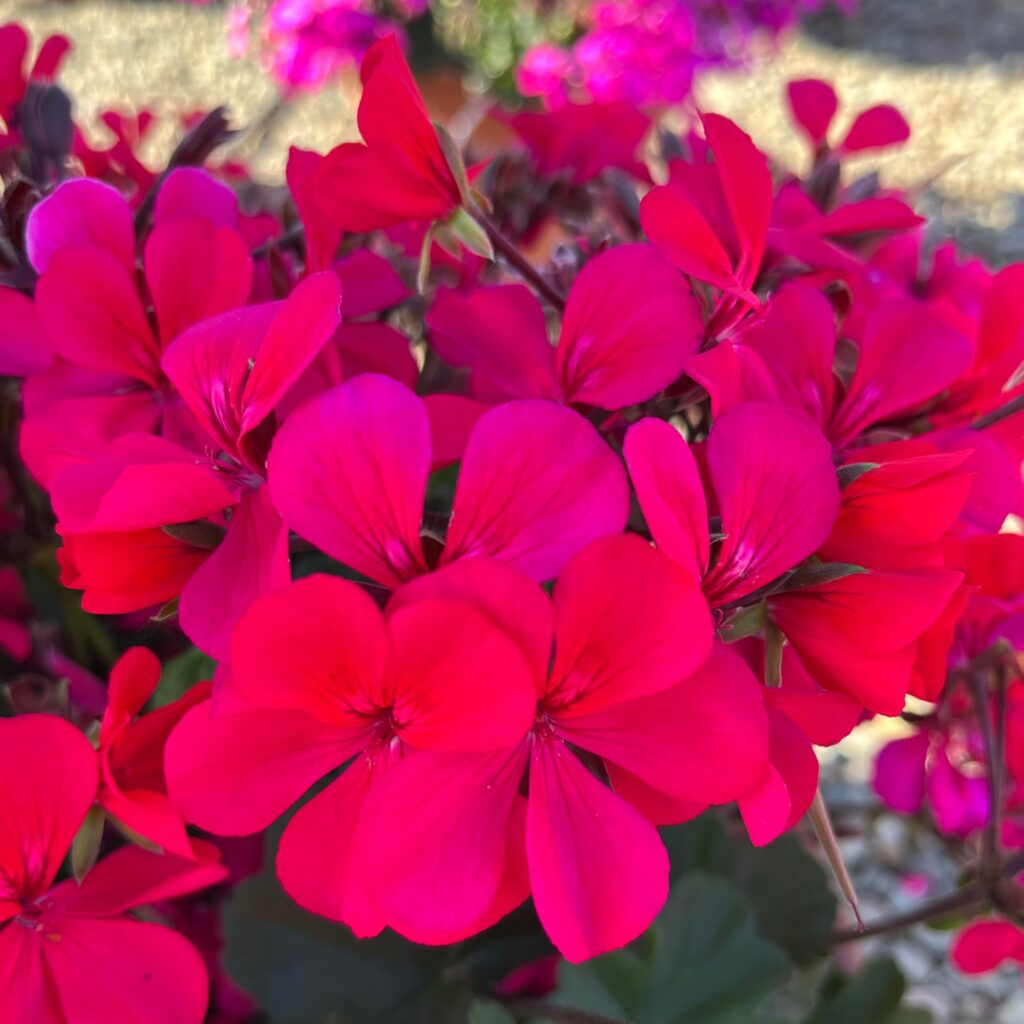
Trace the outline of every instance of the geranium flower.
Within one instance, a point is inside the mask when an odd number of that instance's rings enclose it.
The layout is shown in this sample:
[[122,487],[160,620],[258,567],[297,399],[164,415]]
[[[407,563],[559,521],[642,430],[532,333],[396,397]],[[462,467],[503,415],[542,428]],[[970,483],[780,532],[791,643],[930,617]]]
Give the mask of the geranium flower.
[[200,1024],[208,1002],[208,977],[201,959],[192,945],[174,931],[160,925],[133,920],[127,915],[132,908],[206,888],[227,876],[209,844],[196,844],[197,860],[149,853],[131,845],[114,852],[99,862],[80,885],[73,880],[53,884],[72,841],[97,793],[97,755],[85,738],[68,723],[50,716],[32,715],[0,720],[0,913],[0,989],[4,994],[4,1015],[7,1020],[59,1024],[101,1019],[146,1021],[155,1024]]
[[52,35],[45,39],[30,67],[26,69],[30,40],[28,34],[21,25],[14,22],[0,25],[0,152],[20,145],[22,139],[18,124],[18,111],[30,82],[52,82],[71,47],[70,41],[62,35]]
[[[245,303],[252,287],[252,260],[238,226],[238,205],[234,193],[199,170],[184,168],[173,171],[162,184],[154,210],[154,225],[142,250],[146,293],[137,282],[135,234],[129,205],[113,188],[89,179],[68,180],[33,209],[25,232],[28,255],[39,277],[34,304],[42,335],[60,358],[53,367],[25,383],[25,419],[21,434],[21,454],[36,477],[47,487],[61,467],[95,451],[120,434],[136,431],[157,432],[187,443],[195,439],[161,367],[161,355],[173,339],[200,321]],[[152,328],[146,311],[151,300],[158,330]]]
[[763,259],[772,205],[772,180],[766,159],[749,137],[730,120],[710,113],[703,118],[706,143],[705,159],[697,162],[670,161],[670,184],[654,187],[640,203],[640,221],[647,236],[679,269],[723,292],[707,332],[714,337],[738,320],[748,309],[759,307],[759,300],[752,290]]
[[[529,729],[535,701],[530,674],[516,645],[472,606],[449,599],[428,600],[383,615],[365,591],[337,577],[311,576],[257,600],[239,623],[232,645],[231,668],[220,696],[190,711],[172,735],[167,746],[167,774],[172,797],[191,820],[220,834],[246,834],[266,827],[320,779],[351,760],[351,766],[291,819],[278,852],[278,873],[286,890],[304,907],[345,922],[359,935],[374,934],[391,921],[367,896],[362,886],[362,864],[371,851],[358,837],[361,815],[383,777],[416,749],[458,752],[471,761],[516,741]],[[516,885],[501,891],[501,864],[496,872],[468,879],[480,900],[466,904],[448,901],[448,931],[469,935],[502,916],[525,897]],[[421,804],[445,797],[427,780],[417,800]],[[456,867],[450,881],[437,879],[452,893],[461,874]],[[413,809],[394,803],[388,810],[400,816]]]
[[575,962],[628,943],[649,925],[667,896],[668,859],[653,824],[675,823],[739,796],[761,776],[767,753],[767,727],[756,681],[736,655],[711,643],[710,618],[695,579],[633,535],[600,539],[574,557],[559,576],[550,603],[538,586],[508,568],[476,560],[460,562],[399,589],[388,608],[415,608],[437,598],[468,600],[515,636],[532,669],[536,707],[532,726],[515,746],[475,759],[437,753],[413,752],[383,777],[361,828],[368,850],[364,887],[395,929],[412,937],[428,936],[444,924],[450,903],[473,899],[479,878],[495,878],[504,860],[508,833],[525,821],[525,867],[541,923],[562,955]]
[[488,411],[474,424],[465,450],[443,550],[429,552],[421,539],[424,503],[432,453],[431,427],[425,402],[390,378],[366,373],[311,400],[288,418],[275,438],[268,463],[271,496],[283,519],[295,532],[327,554],[390,589],[438,565],[469,557],[490,557],[513,564],[540,581],[554,577],[573,554],[595,538],[622,531],[628,512],[628,486],[621,465],[593,427],[574,411],[543,401],[511,402]]
[[362,63],[361,77],[364,88],[357,116],[363,143],[344,143],[328,153],[315,172],[314,188],[318,205],[326,217],[347,232],[365,232],[409,221],[444,221],[464,204],[464,197],[401,50],[397,37],[393,33],[370,46]]
[[[147,607],[181,595],[181,626],[200,647],[218,656],[226,651],[232,625],[254,596],[289,581],[287,532],[263,488],[267,449],[275,428],[274,410],[334,333],[339,323],[340,288],[335,275],[325,272],[306,278],[284,302],[252,306],[203,321],[182,335],[165,352],[161,366],[195,421],[194,434],[206,438],[206,453],[201,456],[161,438],[130,434],[116,440],[96,457],[65,468],[53,482],[53,500],[63,538],[62,577],[66,585],[86,591],[82,602],[88,610],[111,613]],[[201,529],[184,535],[163,528],[198,523]],[[217,528],[229,514],[222,540]],[[213,516],[212,532],[201,525]]]
[[950,953],[951,962],[965,974],[981,974],[995,969],[1008,960],[1015,962],[1024,970],[1024,929],[1006,919],[993,918],[975,921],[963,929],[954,940]]
[[[471,393],[482,402],[534,397],[615,409],[647,400],[680,376],[688,357],[698,350],[704,330],[697,304],[684,278],[650,246],[626,245],[607,250],[590,261],[576,278],[568,295],[557,347],[550,346],[543,309],[531,292],[521,285],[498,285],[466,291],[440,289],[425,320],[435,349],[448,363],[472,368]],[[642,292],[643,304],[634,300]]]
[[160,661],[147,648],[135,647],[125,652],[111,670],[108,691],[108,703],[99,728],[100,785],[97,802],[131,838],[154,844],[164,852],[191,859],[193,852],[181,815],[167,799],[163,762],[166,739],[177,723],[192,706],[209,696],[210,684],[195,685],[177,701],[144,715],[139,714],[158,686],[161,669]]

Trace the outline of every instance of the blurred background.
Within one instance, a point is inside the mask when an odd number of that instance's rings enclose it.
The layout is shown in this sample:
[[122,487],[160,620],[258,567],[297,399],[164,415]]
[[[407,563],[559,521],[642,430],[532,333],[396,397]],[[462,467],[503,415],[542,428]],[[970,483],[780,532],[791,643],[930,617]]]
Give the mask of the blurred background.
[[[1024,258],[1024,0],[861,0],[851,9],[805,0],[801,17],[781,30],[744,34],[741,52],[731,51],[692,68],[690,104],[732,116],[781,166],[803,171],[808,154],[790,127],[782,97],[787,80],[815,76],[832,82],[841,97],[840,133],[855,113],[875,103],[895,103],[909,120],[913,134],[907,145],[847,162],[851,176],[877,169],[885,183],[911,190],[919,207],[932,221],[933,240],[950,237],[997,267]],[[357,135],[354,117],[359,90],[355,59],[324,63],[310,26],[328,0],[278,0],[268,9],[155,0],[79,0],[60,2],[0,2],[0,22],[19,20],[38,42],[53,32],[67,35],[74,45],[60,78],[77,105],[76,116],[96,146],[112,141],[100,117],[107,110],[156,115],[139,152],[150,166],[162,166],[188,115],[223,103],[241,132],[228,151],[268,184],[282,182],[289,145],[324,151]],[[877,919],[956,885],[957,864],[933,830],[918,828],[912,818],[879,815],[869,781],[873,753],[883,739],[899,734],[899,720],[863,726],[829,754],[825,787],[867,920]],[[438,119],[475,118],[486,109],[485,91],[511,94],[514,62],[536,40],[539,27],[556,38],[573,30],[573,10],[542,2],[442,0],[424,17],[415,3],[396,21],[413,42],[414,65]],[[1024,1024],[1024,988],[1014,967],[968,980],[947,967],[948,931],[918,927],[910,933],[852,944],[841,953],[852,961],[882,951],[895,957],[910,981],[910,1004],[929,1009],[939,1024]],[[757,8],[758,0],[736,0],[736,7]],[[764,0],[758,18],[773,6]]]

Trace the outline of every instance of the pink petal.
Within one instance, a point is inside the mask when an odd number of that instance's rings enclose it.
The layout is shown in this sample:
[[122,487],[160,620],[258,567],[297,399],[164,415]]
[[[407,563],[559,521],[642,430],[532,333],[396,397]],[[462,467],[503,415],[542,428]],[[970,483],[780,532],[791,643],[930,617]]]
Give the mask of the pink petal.
[[328,918],[346,923],[358,937],[378,935],[387,922],[383,914],[367,897],[359,870],[365,850],[361,841],[356,841],[357,830],[368,793],[377,785],[378,769],[369,757],[359,756],[336,780],[297,811],[282,835],[277,854],[276,867],[283,890],[304,909]]
[[125,532],[65,534],[62,552],[62,583],[83,590],[83,609],[98,614],[114,614],[138,610],[162,604],[179,595],[190,576],[208,556],[209,552],[172,537],[159,528]]
[[44,82],[52,82],[59,71],[65,57],[72,48],[71,42],[64,36],[55,34],[47,37],[44,41],[37,54],[29,73],[29,81]]
[[168,789],[171,799],[190,821],[220,835],[245,835],[264,829],[303,795],[309,787],[353,756],[365,744],[365,737],[356,738],[299,711],[253,709],[212,714],[212,701],[193,707],[169,737],[165,753]]
[[817,758],[809,741],[796,725],[779,712],[768,706],[769,736],[769,770],[752,792],[743,795],[738,802],[740,812],[753,844],[757,846],[765,845],[796,824],[808,810],[818,788],[819,768]]
[[28,32],[19,24],[12,22],[0,26],[0,103],[4,108],[13,107],[20,103],[23,97],[26,84],[24,66],[30,43]]
[[578,962],[627,944],[644,932],[664,904],[668,891],[669,858],[655,829],[647,820],[598,781],[559,740],[537,743],[532,757],[527,822],[527,854],[535,903],[542,925],[559,952],[571,962]]
[[428,599],[408,604],[387,617],[393,646],[392,667],[385,690],[385,703],[392,703],[398,737],[411,746],[430,750],[487,751],[509,746],[524,739],[533,722],[536,703],[536,683],[518,646],[489,620],[468,605],[441,599]]
[[132,789],[122,790],[111,785],[102,788],[97,803],[130,839],[139,841],[138,837],[157,847],[160,852],[190,857],[190,844],[182,817],[165,794],[143,789]]
[[182,591],[179,612],[180,625],[185,634],[203,651],[215,658],[226,658],[230,649],[232,632],[239,618],[258,596],[287,585],[291,579],[287,528],[271,503],[267,488],[261,487],[245,494],[232,511],[225,536],[219,545],[195,571]]
[[139,906],[153,904],[199,891],[227,880],[227,870],[219,861],[219,853],[212,844],[196,840],[188,857],[149,852],[134,845],[124,846],[99,860],[80,884],[70,879],[55,887],[52,893],[52,900],[62,913],[93,917],[113,917]]
[[[947,326],[943,320],[921,303],[913,300],[893,300],[877,307],[870,316],[863,336],[859,341],[860,352],[857,367],[830,431],[837,442],[851,440],[873,423],[911,412],[923,403],[949,387],[969,365],[973,356],[973,346],[967,337]],[[919,355],[925,347],[930,358],[922,363]]]
[[550,600],[537,583],[515,569],[502,563],[480,559],[465,559],[411,581],[393,594],[387,606],[388,615],[413,602],[437,598],[469,604],[515,641],[533,671],[539,696],[545,687],[551,659],[553,636],[553,618]]
[[752,347],[744,344],[722,343],[688,359],[686,366],[686,373],[707,391],[710,398],[713,418],[720,416],[737,405],[749,402],[764,402],[775,403],[779,401],[778,391],[764,360]]
[[238,623],[231,648],[232,688],[246,700],[259,707],[302,711],[324,723],[348,730],[369,728],[361,713],[368,710],[381,691],[391,647],[381,612],[367,593],[352,583],[334,576],[314,575],[256,599]]
[[793,663],[796,659],[795,652],[791,646],[784,651],[783,688],[766,689],[763,695],[767,705],[779,711],[796,724],[814,744],[824,746],[834,745],[847,736],[861,720],[864,710],[859,702],[847,696],[818,689],[802,692],[787,688],[788,678],[792,675]]
[[712,632],[710,615],[697,580],[636,535],[625,535],[597,540],[569,562],[558,579],[553,595],[556,647],[546,703],[558,710],[558,721],[571,721],[665,689],[685,678],[704,662],[711,650]]
[[978,920],[968,925],[958,934],[951,947],[950,956],[954,964],[966,974],[981,974],[994,969],[1010,958],[1016,958],[1016,952],[1021,940],[1022,931],[1009,921],[995,920]]
[[122,718],[125,722],[141,712],[146,703],[155,691],[161,672],[160,660],[146,647],[131,647],[121,656],[111,669],[108,687],[108,713],[111,724],[118,718]]
[[480,417],[467,446],[455,495],[451,524],[441,562],[446,563],[462,557],[485,556],[508,562],[540,581],[554,577],[569,558],[593,539],[622,531],[628,514],[628,483],[620,462],[593,427],[575,412],[551,403],[523,400],[494,408]]
[[787,85],[787,97],[792,117],[803,130],[812,145],[816,148],[825,142],[828,129],[838,108],[838,99],[834,90],[827,82],[814,79],[791,80]]
[[385,311],[410,297],[410,292],[397,272],[385,258],[367,249],[358,249],[349,255],[337,261],[333,268],[342,283],[342,312],[347,320]]
[[377,373],[391,377],[411,390],[415,390],[420,372],[411,350],[408,337],[400,331],[386,324],[373,322],[369,323],[346,323],[341,325],[335,333],[335,341],[340,357],[343,379],[348,380],[362,373]]
[[289,148],[286,176],[287,182],[303,225],[306,242],[306,273],[327,269],[338,248],[343,231],[328,221],[321,211],[316,188],[314,184],[317,171],[324,157],[314,152],[299,149],[293,146]]
[[64,530],[93,532],[142,529],[203,519],[233,505],[236,498],[209,464],[171,442],[151,435],[129,434],[115,440],[94,460],[70,465],[57,475],[52,485],[54,508]]
[[815,289],[800,283],[793,283],[784,287],[771,299],[766,316],[740,335],[743,346],[754,349],[771,373],[780,400],[791,408],[806,413],[812,423],[822,428],[832,413],[835,385],[833,370],[836,342],[835,317],[831,303]]
[[82,734],[65,720],[45,715],[27,715],[0,719],[0,777],[3,787],[3,813],[0,817],[0,899],[32,899],[47,891],[57,872],[97,792],[98,764],[96,753]]
[[703,115],[706,139],[713,152],[720,182],[736,231],[739,244],[739,260],[737,275],[742,285],[748,289],[756,277],[764,251],[771,212],[773,193],[772,179],[766,158],[755,146],[748,135],[730,120],[717,114]]
[[717,419],[709,436],[707,458],[725,533],[716,563],[704,584],[712,605],[719,605],[757,590],[809,556],[827,539],[839,509],[839,490],[832,462],[831,447],[821,433],[779,406],[753,403],[737,407]]
[[10,288],[0,287],[0,374],[7,376],[21,376],[46,370],[53,362],[54,353],[30,299]]
[[155,1024],[202,1024],[207,1008],[209,984],[207,971],[196,949],[184,937],[163,926],[124,919],[77,918],[68,916],[55,918],[37,938],[36,955],[44,959],[44,971],[59,994],[62,1021],[98,1021],[151,1022]]
[[906,141],[910,136],[910,127],[898,109],[888,104],[882,104],[867,109],[858,115],[838,149],[846,154],[857,153],[870,149],[886,148]]
[[712,228],[698,210],[677,186],[671,185],[653,187],[640,202],[640,219],[644,232],[653,244],[677,267],[685,273],[725,291],[733,291],[739,287],[729,255]]
[[666,422],[646,417],[627,430],[624,445],[624,455],[639,503],[652,537],[660,550],[681,565],[696,578],[700,579],[709,565],[709,541],[707,507],[703,487],[695,461],[688,445],[676,429]]
[[472,394],[483,401],[496,402],[522,398],[558,398],[558,390],[554,371],[555,353],[549,341],[543,309],[532,293],[521,284],[482,287],[467,291],[445,288],[439,289],[426,319],[431,344],[445,361],[456,367],[468,367],[472,372]]
[[431,469],[436,470],[461,460],[473,428],[479,419],[487,410],[487,406],[463,396],[451,394],[426,395],[423,400],[429,416],[432,454]]
[[65,181],[50,195],[32,209],[27,222],[25,239],[28,257],[34,269],[41,274],[45,272],[56,254],[63,249],[85,247],[101,249],[129,273],[135,268],[135,237],[131,212],[127,203],[114,188],[90,178],[79,178]]
[[[686,358],[698,350],[705,331],[697,303],[685,279],[652,246],[636,244],[611,248],[588,263],[575,279],[565,307],[556,363],[562,390],[568,401],[594,405],[607,409],[617,409],[650,399],[682,374]],[[636,303],[637,294],[644,294],[644,302]]]
[[[389,925],[400,933],[412,933],[417,941],[451,942],[472,935],[500,892],[509,857],[523,857],[522,800],[517,791],[527,764],[527,745],[521,744],[515,748],[486,754],[441,754],[412,752],[380,778],[364,808],[358,839],[365,862],[366,887],[374,903],[382,909]],[[529,894],[528,879],[523,877],[515,900],[508,900],[507,912]]]
[[219,181],[203,169],[194,167],[179,167],[170,172],[159,187],[153,213],[153,225],[159,225],[174,219],[187,218],[199,218],[212,224],[230,228],[237,228],[239,221],[239,205],[237,197],[230,187]]
[[913,735],[888,742],[876,755],[873,784],[876,792],[885,804],[892,809],[905,814],[914,814],[922,807],[925,794],[925,764],[930,744],[929,733],[922,731]]
[[425,570],[419,534],[430,461],[430,432],[425,406],[412,392],[387,377],[365,374],[310,401],[287,419],[275,438],[268,465],[271,496],[284,519],[295,532],[341,562],[391,588]]
[[[43,952],[50,943],[38,932],[16,925],[0,928],[0,989],[4,994],[4,1011],[10,1024],[22,1021],[30,1021],[34,1024],[68,1024],[61,1004],[60,996],[53,978],[46,970]],[[0,53],[3,52],[3,32],[9,26],[0,26]],[[20,904],[14,904],[14,913],[21,910]]]
[[253,367],[245,383],[242,401],[243,413],[240,426],[242,433],[255,429],[269,414],[327,342],[340,323],[341,288],[336,275],[325,272],[305,278],[277,310],[260,344]]
[[164,346],[196,323],[245,304],[252,289],[253,269],[248,247],[243,238],[234,228],[193,217],[173,217],[155,226],[147,239],[144,252],[145,276],[155,307],[160,337]]
[[759,683],[738,655],[718,643],[709,659],[693,674],[662,691],[600,711],[557,721],[559,734],[568,741],[629,772],[631,776],[681,802],[704,805],[729,803],[755,785],[764,771],[768,761],[768,724]]
[[49,339],[58,355],[86,369],[126,376],[153,385],[158,377],[157,346],[129,270],[119,265],[115,258],[102,249],[68,247],[57,253],[36,286],[36,311]]

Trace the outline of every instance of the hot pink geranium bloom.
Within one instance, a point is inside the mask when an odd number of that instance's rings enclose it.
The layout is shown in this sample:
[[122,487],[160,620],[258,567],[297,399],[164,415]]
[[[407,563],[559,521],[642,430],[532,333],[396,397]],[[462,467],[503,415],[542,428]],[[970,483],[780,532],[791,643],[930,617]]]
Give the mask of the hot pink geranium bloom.
[[[483,402],[521,398],[542,398],[614,409],[648,400],[680,376],[687,359],[699,349],[704,329],[697,304],[684,277],[650,246],[626,245],[610,249],[589,262],[575,280],[568,295],[557,348],[550,346],[543,308],[531,292],[521,285],[498,285],[466,291],[440,289],[425,320],[435,349],[448,363],[472,368],[471,394]],[[638,305],[634,299],[642,292],[645,301]]]
[[[711,485],[707,497],[692,449],[672,426],[662,420],[644,419],[627,431],[624,452],[636,493],[652,536],[661,550],[703,580],[703,588],[712,607],[720,607],[756,591],[807,559],[828,537],[839,510],[839,488],[826,439],[787,410],[769,404],[751,403],[736,407],[715,420],[703,455]],[[708,506],[720,515],[722,537],[712,558]]]
[[[478,559],[461,562],[402,587],[394,596],[388,610],[416,608],[437,599],[466,599],[515,636],[533,672],[535,709],[532,726],[515,746],[475,760],[441,753],[413,752],[385,775],[363,822],[361,836],[369,851],[365,886],[397,930],[414,937],[444,924],[448,901],[479,904],[478,879],[501,875],[508,834],[525,820],[525,849],[529,883],[543,927],[564,956],[576,962],[628,943],[647,927],[667,895],[668,859],[653,824],[680,822],[712,804],[727,803],[755,783],[765,766],[768,731],[756,681],[737,656],[718,646],[711,655],[711,621],[696,580],[635,535],[600,539],[574,557],[560,575],[550,602],[538,586],[510,568]],[[528,797],[521,796],[524,773],[528,773]]]
[[[358,837],[361,818],[381,782],[413,749],[458,752],[468,766],[523,737],[532,722],[535,699],[529,669],[514,642],[467,603],[434,598],[383,615],[365,591],[337,577],[311,576],[256,601],[237,626],[232,647],[231,669],[218,700],[195,707],[183,720],[167,745],[167,772],[172,797],[191,820],[221,834],[246,834],[266,827],[321,778],[355,758],[341,776],[297,813],[284,832],[276,863],[283,886],[301,906],[346,923],[359,935],[373,935],[392,920],[363,890],[366,863],[379,853]],[[503,878],[503,859],[495,872],[468,877],[455,862],[423,897],[441,901],[447,915],[425,939],[448,942],[486,927],[524,899],[519,870]],[[450,797],[427,779],[412,803],[420,807]],[[486,839],[461,829],[443,837],[456,852]],[[414,807],[389,802],[386,811],[401,822]],[[473,889],[474,899],[456,900],[461,885]],[[500,837],[515,855],[516,833]]]
[[670,161],[670,184],[653,188],[640,203],[640,221],[649,239],[682,271],[724,292],[708,330],[711,337],[723,332],[759,302],[753,291],[764,253],[772,205],[772,181],[767,161],[748,136],[727,118],[711,114],[703,117],[706,144],[703,161],[690,163],[679,160]]
[[344,143],[328,153],[316,171],[313,186],[321,211],[334,223],[348,232],[364,232],[406,222],[443,220],[462,204],[461,193],[396,36],[392,34],[371,45],[362,64],[361,77],[364,88],[358,111],[358,124],[363,143]]
[[[709,390],[714,409],[720,413],[743,401],[777,401],[809,418],[839,449],[848,446],[875,425],[912,415],[948,388],[970,364],[974,350],[969,338],[951,328],[922,303],[909,299],[887,301],[871,310],[856,337],[859,352],[856,367],[844,387],[836,373],[837,335],[833,306],[819,291],[799,283],[787,285],[772,299],[764,316],[739,333],[734,341],[691,360],[687,370]],[[927,349],[930,357],[922,364],[919,353]]]
[[299,535],[344,564],[390,589],[429,570],[437,562],[443,565],[460,558],[483,556],[509,562],[540,581],[553,578],[574,553],[593,539],[622,531],[628,514],[628,484],[619,461],[594,428],[573,411],[546,401],[512,402],[489,410],[474,424],[465,452],[444,545],[438,560],[436,540],[428,548],[421,538],[424,504],[433,448],[426,403],[406,388],[387,377],[367,373],[308,402],[286,421],[275,439],[268,464],[271,496],[284,521]]
[[551,111],[541,112],[497,113],[523,140],[539,174],[546,177],[566,176],[573,185],[582,185],[598,177],[608,168],[620,169],[640,181],[650,182],[650,174],[646,166],[636,155],[652,124],[649,116],[626,102],[605,103],[567,104]]
[[995,969],[1008,960],[1016,962],[1024,972],[1024,929],[1008,920],[998,919],[977,920],[965,928],[957,935],[950,952],[951,960],[958,969],[967,974],[981,974]]
[[209,844],[196,845],[197,860],[150,853],[128,846],[102,859],[79,886],[74,880],[53,884],[74,837],[97,793],[97,755],[85,738],[68,723],[50,716],[32,715],[0,721],[0,961],[1,1020],[8,1024],[78,1024],[89,1021],[129,1020],[157,1024],[200,1024],[208,1002],[208,977],[198,952],[181,936],[164,926],[132,920],[126,913],[132,908],[192,892],[223,880],[227,875]]
[[194,856],[181,814],[167,799],[163,763],[166,738],[190,707],[209,696],[209,683],[193,686],[181,699],[140,717],[143,707],[156,690],[161,671],[160,662],[152,652],[140,646],[126,651],[110,671],[108,704],[100,726],[98,741],[101,775],[97,802],[132,839],[138,837],[168,853],[188,858]]
[[[203,321],[182,335],[165,352],[161,366],[193,418],[195,435],[205,439],[206,454],[199,456],[164,439],[136,434],[119,438],[93,459],[68,466],[55,478],[52,495],[64,541],[62,577],[67,585],[85,591],[83,603],[87,610],[110,613],[144,608],[181,595],[180,613],[183,630],[201,647],[217,657],[225,654],[234,622],[254,596],[290,580],[286,530],[263,488],[267,450],[276,425],[274,410],[334,333],[339,323],[340,288],[336,276],[323,272],[305,279],[284,302],[252,306]],[[162,527],[211,519],[216,527],[230,509],[224,538],[203,546],[167,533]]]
[[[34,309],[43,336],[59,358],[54,367],[26,382],[21,451],[29,468],[47,487],[61,467],[97,450],[117,435],[135,431],[159,432],[179,441],[191,441],[190,427],[180,422],[181,409],[161,367],[161,355],[171,341],[197,322],[243,304],[251,292],[253,270],[247,244],[238,229],[238,202],[232,191],[197,169],[184,168],[173,171],[160,188],[153,216],[154,225],[143,246],[144,292],[137,277],[135,235],[129,205],[113,188],[89,179],[68,180],[32,210],[26,230],[26,247],[34,269],[39,273]],[[151,302],[157,328],[155,332],[146,313]]]
[[906,141],[910,136],[910,127],[898,109],[888,104],[880,104],[861,111],[855,118],[843,139],[831,150],[827,141],[827,135],[839,106],[839,99],[830,83],[815,79],[789,81],[786,92],[792,116],[818,157],[833,151],[840,157],[869,150],[888,148]]
[[988,786],[984,766],[984,749],[980,729],[975,721],[963,720],[923,729],[914,735],[889,742],[879,752],[876,759],[873,783],[876,791],[886,806],[902,814],[917,814],[926,803],[940,831],[948,835],[964,837],[984,827],[989,815]]

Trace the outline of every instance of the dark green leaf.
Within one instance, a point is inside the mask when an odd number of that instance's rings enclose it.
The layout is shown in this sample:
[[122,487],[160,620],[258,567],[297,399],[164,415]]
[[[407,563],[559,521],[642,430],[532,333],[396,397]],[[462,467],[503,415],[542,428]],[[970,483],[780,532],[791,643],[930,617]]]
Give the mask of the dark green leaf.
[[492,1000],[476,999],[470,1006],[467,1019],[467,1024],[515,1024],[515,1018],[500,1004]]
[[900,1007],[905,988],[903,976],[894,962],[888,959],[879,959],[870,963],[856,975],[848,978],[835,973],[823,984],[818,1006],[805,1024],[915,1024],[930,1021],[930,1015],[925,1011],[918,1011]]

